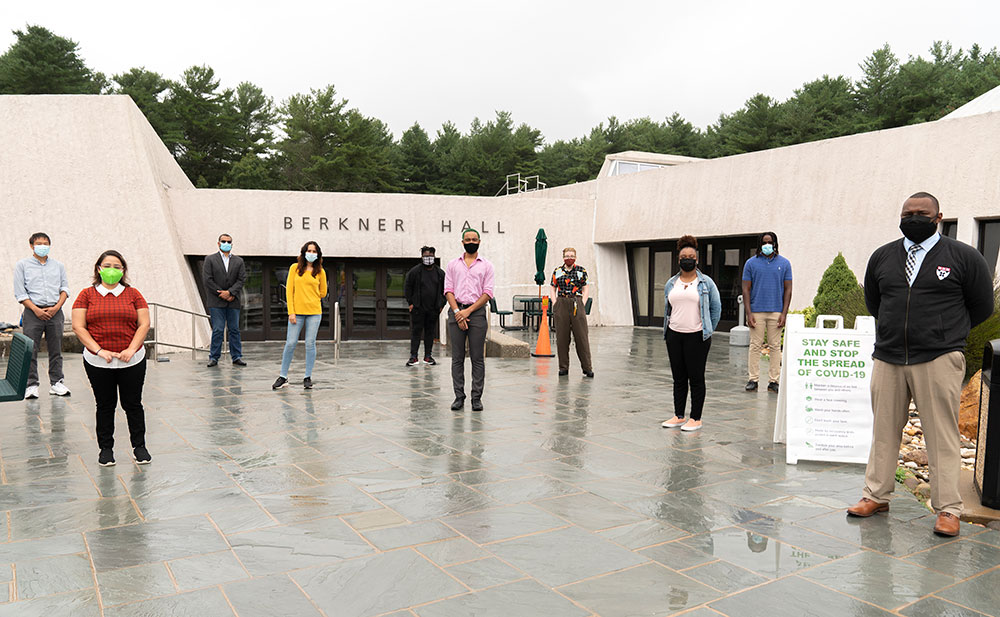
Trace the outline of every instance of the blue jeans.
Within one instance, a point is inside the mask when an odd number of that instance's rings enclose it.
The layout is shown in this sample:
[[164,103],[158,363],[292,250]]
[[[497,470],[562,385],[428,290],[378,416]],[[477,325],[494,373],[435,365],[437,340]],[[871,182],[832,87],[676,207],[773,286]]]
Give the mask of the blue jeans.
[[212,334],[209,360],[218,361],[221,355],[224,331],[228,325],[230,355],[233,361],[242,357],[241,337],[239,327],[240,308],[209,308]]
[[286,341],[283,352],[280,376],[287,379],[289,369],[293,355],[301,330],[305,328],[306,367],[304,377],[311,377],[316,355],[316,338],[322,319],[322,314],[314,315],[296,315],[296,324],[288,323]]

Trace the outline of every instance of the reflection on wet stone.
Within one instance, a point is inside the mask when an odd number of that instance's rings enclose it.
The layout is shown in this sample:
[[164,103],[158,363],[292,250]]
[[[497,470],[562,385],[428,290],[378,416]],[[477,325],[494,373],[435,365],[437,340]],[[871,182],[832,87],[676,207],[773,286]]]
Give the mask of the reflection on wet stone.
[[[553,361],[488,358],[485,412],[452,412],[448,366],[404,368],[405,342],[350,342],[335,366],[326,343],[321,343],[313,390],[270,391],[282,346],[270,343],[244,345],[250,365],[238,371],[224,362],[212,371],[180,354],[148,368],[146,395],[152,465],[134,465],[125,438],[116,443],[117,466],[97,466],[92,399],[80,361],[65,365],[74,397],[5,404],[0,420],[0,511],[7,513],[6,534],[0,533],[0,583],[6,584],[12,602],[0,602],[0,615],[96,617],[112,617],[173,616],[308,617],[317,615],[407,617],[607,617],[648,615],[800,617],[804,615],[888,616],[887,606],[908,617],[996,614],[1000,534],[966,526],[958,540],[932,536],[933,515],[908,494],[898,494],[889,515],[850,521],[841,510],[861,493],[864,466],[808,462],[785,466],[783,446],[772,444],[774,395],[744,393],[745,347],[734,355],[721,335],[710,356],[704,431],[694,435],[660,429],[670,396],[669,368],[660,331],[625,328],[593,328],[591,338],[599,370],[597,380],[557,379]],[[118,414],[115,434],[128,435],[124,416]]]

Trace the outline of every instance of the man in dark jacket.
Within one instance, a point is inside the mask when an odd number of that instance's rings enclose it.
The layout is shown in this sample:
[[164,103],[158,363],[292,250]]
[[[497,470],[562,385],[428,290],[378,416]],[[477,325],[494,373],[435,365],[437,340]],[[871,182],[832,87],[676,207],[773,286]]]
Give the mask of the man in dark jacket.
[[903,203],[900,228],[905,237],[878,248],[870,258],[865,277],[865,298],[868,309],[877,321],[871,389],[874,418],[873,438],[862,499],[847,511],[849,515],[866,517],[889,509],[889,498],[894,488],[901,433],[907,422],[910,400],[915,403],[920,416],[932,478],[931,503],[937,515],[934,533],[945,536],[958,536],[962,503],[958,486],[960,470],[959,403],[966,365],[963,350],[970,329],[990,316],[994,310],[993,277],[983,256],[970,246],[939,234],[937,229],[942,217],[936,197],[919,191]]
[[421,250],[422,263],[412,268],[406,275],[404,286],[404,294],[409,306],[411,321],[411,354],[406,366],[412,366],[418,363],[418,353],[422,337],[424,341],[425,349],[424,363],[432,365],[437,364],[432,356],[433,343],[438,331],[438,317],[445,304],[444,287],[445,272],[436,265],[434,247],[423,246]]
[[221,234],[218,240],[219,251],[206,257],[203,266],[203,280],[206,292],[206,306],[209,311],[212,327],[212,335],[208,367],[216,367],[222,351],[223,333],[228,324],[230,354],[234,365],[247,366],[242,357],[241,337],[239,328],[240,306],[240,298],[246,277],[245,265],[241,257],[232,254],[232,237],[228,234]]

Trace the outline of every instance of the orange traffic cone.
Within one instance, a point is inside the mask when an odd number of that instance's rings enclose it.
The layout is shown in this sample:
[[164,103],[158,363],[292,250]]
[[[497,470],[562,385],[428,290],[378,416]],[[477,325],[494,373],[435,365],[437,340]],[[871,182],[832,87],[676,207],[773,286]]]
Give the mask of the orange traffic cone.
[[548,322],[548,306],[549,298],[545,296],[542,300],[542,314],[538,337],[535,350],[531,355],[534,357],[555,357],[551,350],[550,337],[550,332]]

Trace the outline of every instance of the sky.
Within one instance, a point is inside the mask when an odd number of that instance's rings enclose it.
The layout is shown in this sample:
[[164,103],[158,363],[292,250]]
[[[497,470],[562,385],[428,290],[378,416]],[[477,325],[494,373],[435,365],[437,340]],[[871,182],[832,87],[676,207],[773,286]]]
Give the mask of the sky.
[[826,74],[859,78],[859,62],[887,42],[900,59],[927,53],[933,40],[948,40],[957,48],[1000,46],[1000,1],[846,1],[835,2],[705,0],[698,2],[635,0],[601,1],[506,0],[342,1],[173,0],[169,2],[49,0],[42,2],[0,0],[0,51],[16,40],[11,31],[35,23],[78,42],[87,65],[110,76],[140,65],[175,80],[189,65],[209,64],[227,88],[246,80],[257,84],[278,102],[293,94],[331,85],[364,114],[384,120],[397,137],[416,121],[432,135],[448,120],[466,132],[473,118],[490,119],[498,109],[512,112],[515,121],[541,130],[546,142],[583,136],[608,117],[664,119],[676,111],[701,129],[738,108],[758,91],[783,101],[804,83]]

